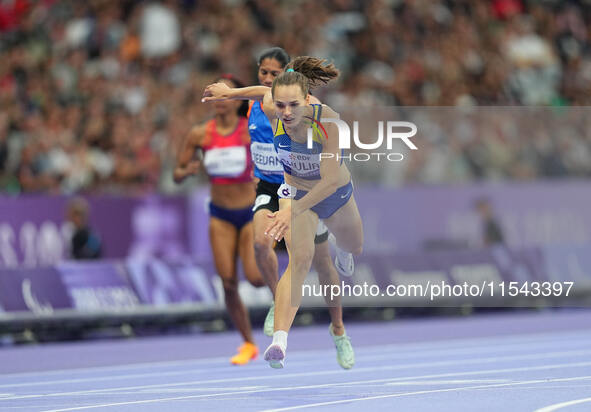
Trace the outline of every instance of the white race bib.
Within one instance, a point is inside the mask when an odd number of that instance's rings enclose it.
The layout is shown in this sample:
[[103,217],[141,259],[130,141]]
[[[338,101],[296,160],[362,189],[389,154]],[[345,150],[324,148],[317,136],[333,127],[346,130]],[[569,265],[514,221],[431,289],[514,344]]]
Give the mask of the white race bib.
[[278,154],[282,164],[291,170],[291,175],[304,178],[319,177],[320,175],[320,154],[299,153],[286,150],[279,145]]
[[283,199],[288,199],[295,198],[297,192],[297,188],[286,183],[283,183],[279,188],[277,192],[278,196]]
[[241,146],[236,147],[218,148],[214,148],[206,151],[203,162],[205,168],[210,176],[229,177],[236,177],[241,175],[246,170],[247,164],[247,151],[245,147]]
[[274,146],[273,143],[252,142],[251,147],[252,159],[257,168],[264,174],[272,174],[283,175],[283,167],[280,161]]

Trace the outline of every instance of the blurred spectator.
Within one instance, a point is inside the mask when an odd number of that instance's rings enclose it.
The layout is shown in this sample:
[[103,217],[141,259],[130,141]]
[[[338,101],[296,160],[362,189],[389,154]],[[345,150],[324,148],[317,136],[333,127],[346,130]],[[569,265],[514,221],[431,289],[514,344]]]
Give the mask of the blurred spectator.
[[530,17],[524,17],[514,19],[512,32],[508,33],[505,48],[508,62],[513,65],[513,69],[508,78],[508,86],[519,102],[528,105],[542,105],[549,104],[558,98],[558,89],[561,71],[558,60],[549,42],[534,31],[534,24]]
[[6,171],[6,167],[8,158],[8,139],[7,141],[8,133],[8,119],[6,114],[0,113],[0,179]]
[[482,235],[483,245],[487,247],[505,243],[504,242],[504,238],[502,230],[494,215],[490,204],[488,200],[484,198],[476,200],[475,206],[482,223]]
[[140,26],[141,28],[141,50],[143,55],[148,58],[163,57],[167,56],[176,51],[180,45],[180,26],[177,15],[171,8],[161,4],[155,3],[151,3],[146,6],[142,13]]
[[21,22],[24,15],[27,11],[30,5],[28,0],[8,0],[0,2],[0,33],[17,28]]
[[74,230],[71,242],[71,256],[75,259],[99,259],[102,255],[102,246],[100,238],[89,226],[88,222],[89,210],[88,202],[82,198],[74,198],[68,203],[67,210],[67,220],[72,223]]
[[[171,175],[176,151],[189,127],[211,115],[211,107],[198,103],[203,87],[222,71],[254,80],[253,56],[268,45],[282,45],[292,56],[308,54],[333,59],[342,73],[338,83],[313,92],[335,108],[387,106],[450,107],[538,105],[551,106],[587,106],[591,104],[591,2],[582,0],[554,1],[506,0],[470,1],[349,0],[278,2],[263,0],[117,0],[5,0],[0,2],[0,156],[0,190],[69,193],[92,191],[130,194],[187,190],[172,184]],[[421,183],[435,184],[482,179],[526,179],[546,177],[590,176],[591,139],[582,108],[566,134],[561,122],[540,122],[549,112],[542,110],[529,117],[499,110],[480,111],[476,119],[462,118],[462,112],[442,109],[453,121],[446,125],[444,117],[425,121],[439,125],[418,143],[420,154],[413,153],[396,184]],[[383,179],[391,183],[393,177],[383,174]]]

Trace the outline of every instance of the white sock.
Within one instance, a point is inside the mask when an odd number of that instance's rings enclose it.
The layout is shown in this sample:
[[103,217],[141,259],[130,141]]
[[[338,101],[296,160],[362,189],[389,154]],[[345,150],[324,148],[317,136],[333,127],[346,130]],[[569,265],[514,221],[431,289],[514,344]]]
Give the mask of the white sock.
[[273,334],[273,339],[272,344],[277,344],[281,346],[284,350],[287,348],[287,340],[288,332],[280,330],[279,331],[275,331]]

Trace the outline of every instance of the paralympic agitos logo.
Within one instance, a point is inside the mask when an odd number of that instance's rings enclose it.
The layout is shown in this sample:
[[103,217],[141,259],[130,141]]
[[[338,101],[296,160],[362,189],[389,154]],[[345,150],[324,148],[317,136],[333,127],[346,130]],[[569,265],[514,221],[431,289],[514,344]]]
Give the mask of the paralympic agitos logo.
[[[366,162],[372,159],[379,161],[383,160],[394,161],[401,161],[405,158],[402,153],[392,151],[394,139],[399,139],[411,150],[419,150],[410,139],[417,134],[417,127],[413,122],[399,121],[378,121],[378,135],[376,141],[372,143],[362,143],[359,138],[359,121],[353,121],[353,142],[356,147],[362,150],[371,151],[345,154],[324,153],[320,153],[320,159],[336,157],[338,162],[342,159],[351,161]],[[331,118],[324,118],[322,123],[333,123],[337,125],[339,138],[339,149],[351,149],[351,131],[347,123],[341,119]],[[324,137],[327,138],[327,133],[321,123],[314,119],[312,119],[314,127],[308,128],[307,139],[307,148],[312,150],[314,138],[314,128],[321,130]],[[386,151],[374,151],[383,147],[384,139],[386,142]]]

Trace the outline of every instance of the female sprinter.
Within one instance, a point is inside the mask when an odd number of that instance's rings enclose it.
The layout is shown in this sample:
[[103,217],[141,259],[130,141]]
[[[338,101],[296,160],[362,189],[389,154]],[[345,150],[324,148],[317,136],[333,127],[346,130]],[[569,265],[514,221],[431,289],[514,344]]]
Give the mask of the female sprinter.
[[[252,209],[255,197],[254,184],[252,178],[252,164],[246,114],[248,107],[246,103],[229,101],[215,103],[215,117],[204,124],[193,127],[189,133],[179,154],[174,174],[175,182],[179,183],[188,176],[197,173],[202,162],[211,183],[211,201],[209,205],[210,218],[209,233],[214,260],[217,271],[222,280],[226,306],[232,320],[242,336],[244,344],[238,348],[238,354],[231,358],[231,363],[238,365],[245,364],[258,355],[258,349],[253,340],[248,313],[238,293],[238,282],[236,268],[236,257],[240,257],[246,277],[251,284],[258,287],[264,285],[263,279],[257,269],[254,257],[253,238]],[[231,76],[223,76],[221,80],[224,84],[235,87],[241,84]],[[203,151],[203,162],[194,159],[197,150]]]
[[[263,112],[260,99],[251,103],[249,114],[249,130],[251,137],[251,148],[254,164],[254,175],[260,180],[257,184],[253,223],[254,223],[254,236],[255,258],[260,271],[275,298],[278,276],[278,266],[277,257],[273,249],[274,239],[264,234],[269,222],[268,213],[279,211],[279,199],[278,192],[281,184],[284,183],[283,168],[273,144],[273,130],[267,117]],[[329,331],[334,340],[337,351],[337,361],[345,370],[354,366],[354,353],[349,339],[345,333],[339,296],[331,300],[329,296],[325,296],[331,319]],[[339,279],[332,262],[328,242],[328,230],[320,221],[314,241],[315,245],[314,256],[312,263],[318,274],[320,285],[338,285]],[[285,65],[289,63],[290,57],[282,48],[275,47],[263,51],[258,60],[258,80],[261,85],[271,87],[274,79],[283,72]],[[274,304],[270,309],[264,324],[264,333],[271,337],[274,332]],[[311,102],[320,103],[316,98],[311,97]]]
[[[345,165],[339,160],[338,131],[333,123],[322,124],[322,119],[337,118],[338,114],[327,106],[310,103],[309,89],[320,82],[325,83],[338,76],[338,70],[331,64],[327,64],[325,60],[305,56],[297,58],[286,66],[287,70],[273,81],[271,90],[258,86],[239,89],[232,89],[222,84],[209,85],[204,92],[204,101],[242,98],[263,99],[263,111],[271,123],[274,134],[274,144],[284,169],[285,183],[280,190],[280,210],[268,216],[272,220],[265,232],[276,241],[285,238],[289,254],[290,264],[278,284],[275,299],[275,319],[273,341],[265,353],[265,358],[274,369],[283,367],[287,343],[287,335],[301,301],[301,287],[309,270],[314,253],[314,238],[318,222],[321,218],[336,238],[337,248],[336,265],[344,272],[352,273],[353,261],[351,254],[361,254],[363,242],[362,222],[352,193],[353,189],[350,174]],[[307,131],[311,127],[316,133],[312,150],[307,148]],[[292,284],[296,293],[291,294]]]

